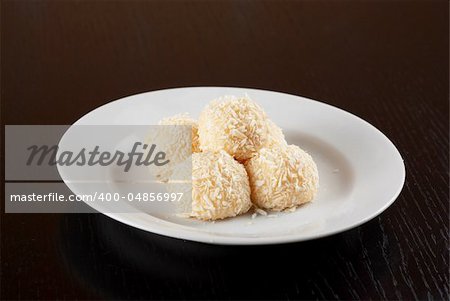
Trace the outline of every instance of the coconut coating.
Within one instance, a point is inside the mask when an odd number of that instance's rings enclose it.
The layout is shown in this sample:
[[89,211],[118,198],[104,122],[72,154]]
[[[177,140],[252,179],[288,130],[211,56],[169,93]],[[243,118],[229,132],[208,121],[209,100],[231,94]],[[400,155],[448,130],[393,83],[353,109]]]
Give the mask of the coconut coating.
[[267,121],[268,134],[268,138],[265,144],[265,147],[270,148],[281,146],[286,147],[287,145],[287,141],[286,143],[285,137],[280,127],[279,127],[273,122],[269,119]]
[[247,212],[252,205],[250,198],[250,188],[247,174],[243,165],[234,160],[229,154],[223,151],[215,152],[194,153],[192,156],[192,200],[190,216],[203,220],[217,220],[235,216]]
[[[165,118],[159,121],[158,125],[164,125],[164,127],[153,127],[146,140],[147,145],[156,144],[158,150],[166,152],[166,158],[171,161],[167,164],[157,168],[152,166],[151,170],[157,180],[164,182],[167,181],[172,173],[175,166],[190,157],[193,152],[200,151],[198,141],[198,124],[194,119],[190,118],[188,114],[184,113]],[[191,126],[191,135],[189,135],[189,129],[183,126]]]
[[223,151],[215,153],[209,152],[192,154],[192,207],[191,216],[199,219],[208,220],[216,220],[235,216],[247,212],[251,206],[249,181],[244,166],[235,161],[230,155]]
[[242,162],[252,157],[259,149],[263,147],[268,138],[267,117],[264,111],[254,102],[247,97],[242,97],[238,98],[230,96],[211,101],[205,108],[200,115],[199,122],[199,132],[200,146],[203,151],[216,151],[224,150],[239,161]]
[[311,156],[297,146],[293,145],[285,147],[263,148],[251,159],[246,162],[245,165],[250,181],[252,203],[261,208],[279,211],[297,206],[312,201],[316,195],[318,189],[319,181],[317,167]]
[[192,118],[186,113],[182,113],[184,114],[179,114],[169,117],[162,119],[159,123],[159,125],[187,125],[192,127],[192,134],[191,138],[192,142],[192,152],[200,152],[200,148],[198,132],[198,122]]

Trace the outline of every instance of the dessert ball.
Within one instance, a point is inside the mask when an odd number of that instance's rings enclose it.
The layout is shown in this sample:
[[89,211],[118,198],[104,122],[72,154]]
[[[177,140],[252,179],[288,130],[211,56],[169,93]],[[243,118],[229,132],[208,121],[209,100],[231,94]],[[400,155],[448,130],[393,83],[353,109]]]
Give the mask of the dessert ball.
[[192,127],[192,134],[191,138],[192,146],[192,152],[200,152],[199,138],[198,133],[198,122],[190,117],[189,118],[189,114],[185,113],[183,114],[179,114],[169,117],[162,119],[159,123],[159,125],[187,125]]
[[319,181],[317,167],[311,156],[295,145],[290,145],[285,147],[262,148],[256,155],[245,163],[245,165],[250,181],[252,203],[261,208],[278,211],[294,207],[313,200],[317,192]]
[[[159,167],[151,166],[151,172],[157,180],[164,182],[168,180],[173,170],[174,166],[182,162],[191,156],[192,153],[200,151],[198,141],[198,126],[197,122],[185,113],[162,119],[158,124],[163,126],[154,126],[148,135],[145,143],[149,145],[155,144],[157,151],[164,151],[166,154],[166,159],[171,160],[168,164]],[[190,129],[185,126],[190,126]]]
[[279,146],[286,147],[287,145],[284,135],[280,127],[279,127],[273,122],[269,119],[267,121],[268,134],[268,138],[265,144],[265,147],[270,148]]
[[229,96],[215,100],[208,104],[202,112],[199,119],[199,138],[202,151],[211,151],[216,152],[221,150],[225,151],[241,162],[251,158],[259,149],[263,147],[268,138],[267,119],[266,115],[262,109],[255,103],[247,97],[242,97],[238,98]]
[[[244,167],[223,150],[218,152],[210,152],[194,153],[192,156],[192,175],[191,194],[192,196],[190,206],[186,206],[186,198],[182,205],[184,210],[188,212],[191,217],[203,220],[217,220],[236,216],[247,212],[252,205],[250,198],[250,189],[248,177]],[[174,172],[173,176],[180,178],[184,178],[183,173],[186,173],[187,168],[180,165]],[[173,189],[177,186],[172,185]],[[183,185],[178,185],[179,188]]]

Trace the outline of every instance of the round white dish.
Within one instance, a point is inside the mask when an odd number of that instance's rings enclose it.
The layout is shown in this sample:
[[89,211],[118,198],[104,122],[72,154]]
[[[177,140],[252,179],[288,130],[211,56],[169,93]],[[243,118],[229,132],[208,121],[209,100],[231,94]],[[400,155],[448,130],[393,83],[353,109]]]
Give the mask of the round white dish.
[[[95,209],[118,221],[140,229],[171,237],[208,243],[246,245],[287,243],[318,238],[348,230],[370,220],[382,212],[395,201],[403,186],[405,178],[405,169],[402,158],[395,146],[384,134],[362,119],[338,108],[316,101],[297,96],[276,92],[244,88],[218,87],[190,87],[162,90],[139,94],[123,98],[104,105],[83,116],[73,125],[133,125],[156,124],[161,118],[188,111],[192,117],[197,118],[201,110],[210,100],[225,95],[242,95],[247,94],[255,101],[262,106],[270,118],[283,129],[288,143],[298,145],[312,155],[318,167],[320,179],[320,187],[318,195],[314,201],[299,208],[294,212],[271,213],[267,216],[259,215],[253,219],[251,213],[234,218],[213,222],[204,222],[188,219],[174,215],[173,208],[160,202],[152,202],[155,214],[140,213],[120,213],[102,212],[102,207],[89,203]],[[62,178],[73,192],[77,194],[89,193],[80,183],[68,181],[64,167],[57,166]],[[70,139],[70,128],[61,140]],[[114,180],[105,178],[106,183]]]

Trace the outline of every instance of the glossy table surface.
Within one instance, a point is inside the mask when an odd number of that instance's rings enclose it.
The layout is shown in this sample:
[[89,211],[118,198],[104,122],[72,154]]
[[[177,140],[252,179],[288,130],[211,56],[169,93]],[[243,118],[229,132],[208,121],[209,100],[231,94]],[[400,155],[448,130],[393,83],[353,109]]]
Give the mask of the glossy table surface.
[[371,221],[350,231],[322,239],[288,245],[243,247],[207,245],[168,238],[134,229],[99,214],[1,214],[1,299],[351,299],[449,299],[449,193],[448,36],[448,1],[166,1],[143,1],[1,1],[1,104],[2,124],[70,124],[89,111],[114,99],[141,92],[181,86],[234,86],[266,89],[301,95],[340,107],[365,119],[386,134],[398,148],[405,161],[407,176],[403,190],[396,202],[382,214]]

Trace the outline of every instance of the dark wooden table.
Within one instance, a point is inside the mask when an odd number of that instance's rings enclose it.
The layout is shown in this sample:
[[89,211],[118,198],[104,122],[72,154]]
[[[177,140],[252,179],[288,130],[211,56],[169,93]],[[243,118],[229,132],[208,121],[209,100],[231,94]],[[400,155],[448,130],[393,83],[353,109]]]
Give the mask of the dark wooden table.
[[278,246],[230,247],[207,245],[168,238],[137,230],[98,214],[1,214],[1,299],[349,299],[449,299],[449,232],[448,129],[449,7],[446,1],[166,1],[1,1],[1,82],[2,124],[70,124],[87,112],[114,99],[141,92],[173,87],[210,85],[254,87],[301,95],[337,106],[364,118],[385,133],[397,146],[405,160],[407,172],[406,184],[397,201],[381,215],[362,226],[338,235],[312,241]]

